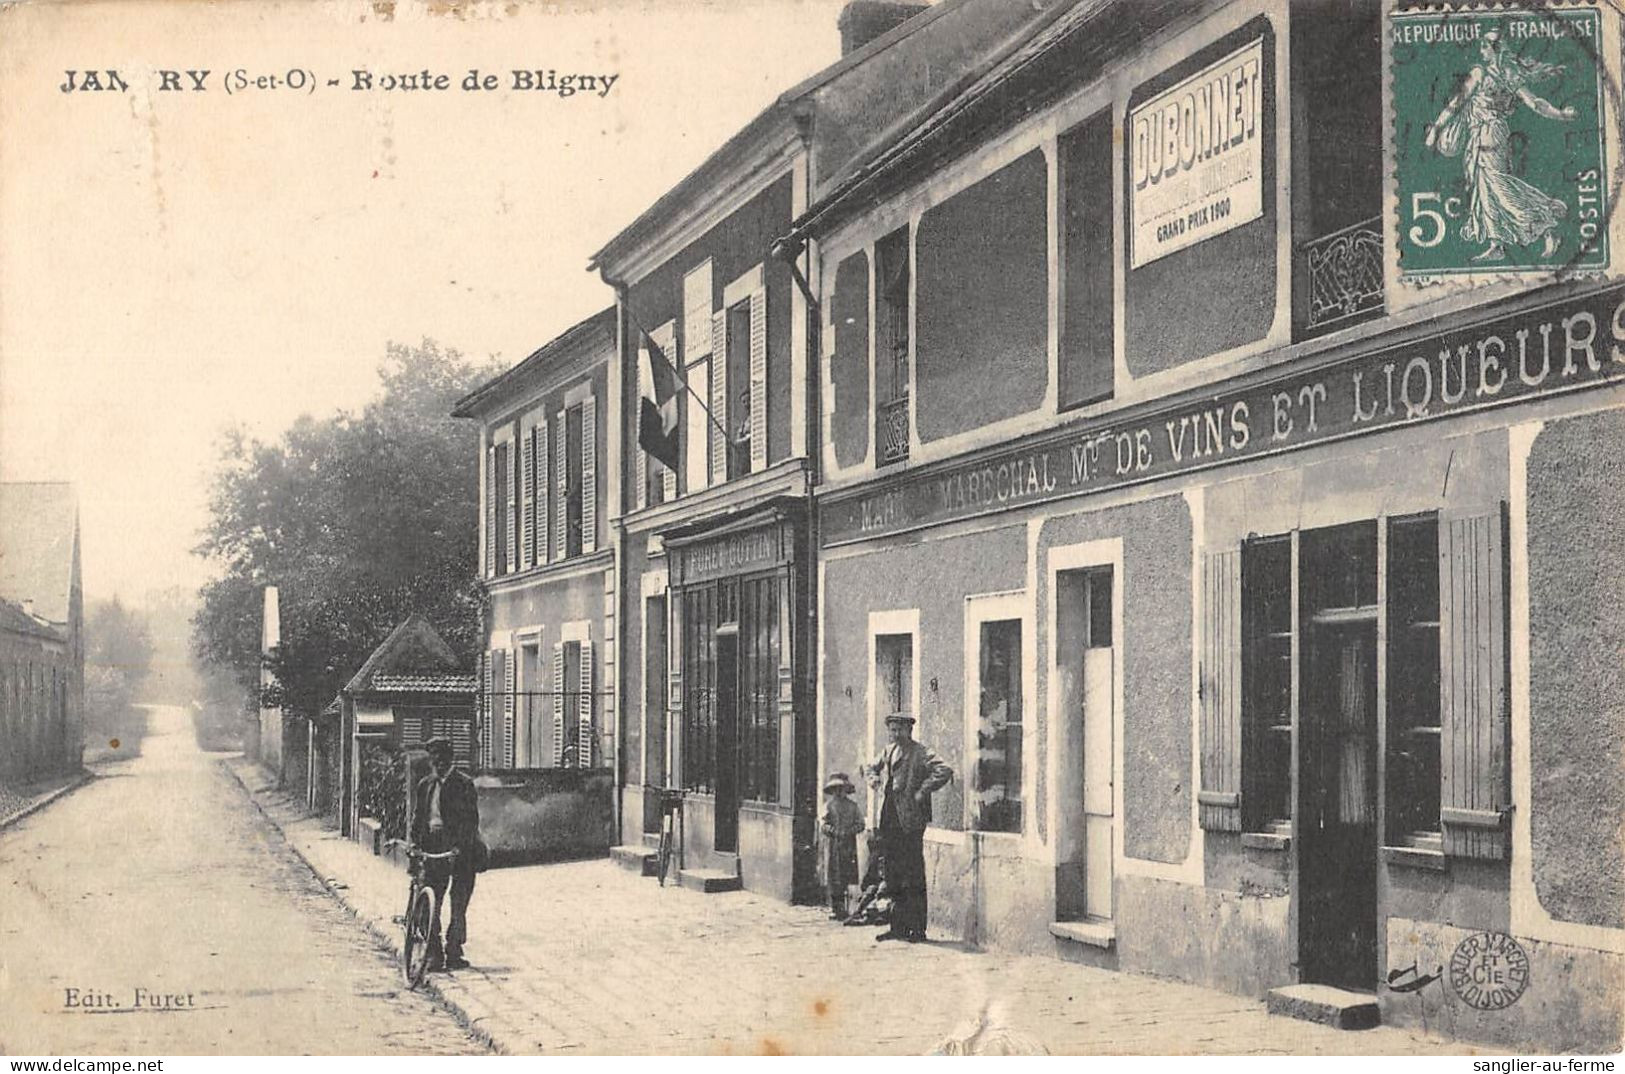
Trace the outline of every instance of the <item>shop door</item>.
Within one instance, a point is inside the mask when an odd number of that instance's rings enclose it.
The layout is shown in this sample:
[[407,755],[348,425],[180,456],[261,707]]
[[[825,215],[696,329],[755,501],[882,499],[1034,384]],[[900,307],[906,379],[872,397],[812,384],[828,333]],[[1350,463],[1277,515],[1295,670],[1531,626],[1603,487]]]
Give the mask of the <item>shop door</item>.
[[1300,845],[1300,960],[1304,980],[1369,992],[1377,982],[1376,692],[1376,628],[1374,612],[1361,618],[1313,619],[1308,630],[1300,764],[1300,821],[1297,828]]
[[715,708],[717,750],[714,849],[719,852],[738,853],[740,741],[739,737],[738,638],[737,623],[718,630],[716,641],[716,671]]

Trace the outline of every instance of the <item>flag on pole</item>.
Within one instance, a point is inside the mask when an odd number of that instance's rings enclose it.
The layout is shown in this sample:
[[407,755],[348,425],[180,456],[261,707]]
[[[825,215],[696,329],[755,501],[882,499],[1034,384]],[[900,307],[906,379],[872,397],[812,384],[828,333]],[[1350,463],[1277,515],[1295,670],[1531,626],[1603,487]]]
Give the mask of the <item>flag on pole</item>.
[[643,394],[640,399],[638,442],[642,449],[674,472],[678,469],[679,458],[678,441],[678,397],[680,386],[678,375],[665,354],[646,331],[641,331],[641,343],[639,360],[644,366],[644,376],[640,377]]

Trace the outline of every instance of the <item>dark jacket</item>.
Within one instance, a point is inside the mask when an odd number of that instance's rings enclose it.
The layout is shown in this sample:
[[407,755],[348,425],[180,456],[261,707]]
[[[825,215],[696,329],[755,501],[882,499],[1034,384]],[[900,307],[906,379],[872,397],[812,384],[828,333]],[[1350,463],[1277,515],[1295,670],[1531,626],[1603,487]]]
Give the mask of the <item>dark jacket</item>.
[[869,773],[871,784],[881,792],[876,826],[880,827],[889,797],[895,810],[898,824],[903,831],[922,832],[932,820],[931,794],[946,785],[953,777],[952,769],[922,744],[911,739],[901,747],[903,753],[895,765],[889,761],[894,747],[889,743]]
[[[471,778],[454,768],[446,777],[441,792],[440,807],[445,839],[463,852],[465,862],[473,862],[479,835],[479,815],[476,790]],[[430,796],[436,777],[432,774],[419,781],[414,799],[412,843],[422,848],[429,833]]]

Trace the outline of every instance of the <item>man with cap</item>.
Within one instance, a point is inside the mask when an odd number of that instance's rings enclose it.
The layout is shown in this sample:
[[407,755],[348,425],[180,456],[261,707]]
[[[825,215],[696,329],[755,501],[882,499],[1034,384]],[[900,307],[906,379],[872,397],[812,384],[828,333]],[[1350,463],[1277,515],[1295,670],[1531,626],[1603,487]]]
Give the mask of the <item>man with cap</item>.
[[[436,916],[433,922],[430,952],[431,968],[460,969],[469,965],[462,955],[466,937],[466,913],[473,889],[481,849],[477,792],[471,779],[453,766],[453,747],[448,739],[436,736],[424,744],[434,770],[417,784],[414,802],[412,844],[427,853],[442,853],[456,848],[456,858],[425,861],[425,881],[437,894]],[[440,909],[445,903],[450,886],[450,921],[442,948]]]
[[868,772],[869,782],[880,794],[879,830],[886,870],[886,882],[894,897],[891,928],[876,939],[920,942],[926,939],[927,899],[923,844],[924,831],[932,818],[931,795],[952,780],[953,770],[926,747],[911,738],[915,719],[906,712],[895,712],[885,718],[891,742]]

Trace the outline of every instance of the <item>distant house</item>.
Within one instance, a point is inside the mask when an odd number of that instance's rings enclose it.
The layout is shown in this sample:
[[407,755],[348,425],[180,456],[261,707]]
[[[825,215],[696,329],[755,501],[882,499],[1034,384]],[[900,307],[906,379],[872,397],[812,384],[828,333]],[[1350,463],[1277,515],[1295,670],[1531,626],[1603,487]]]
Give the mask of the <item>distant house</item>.
[[82,761],[84,728],[84,640],[77,501],[73,486],[65,482],[0,483],[0,779],[29,780],[77,768]]

